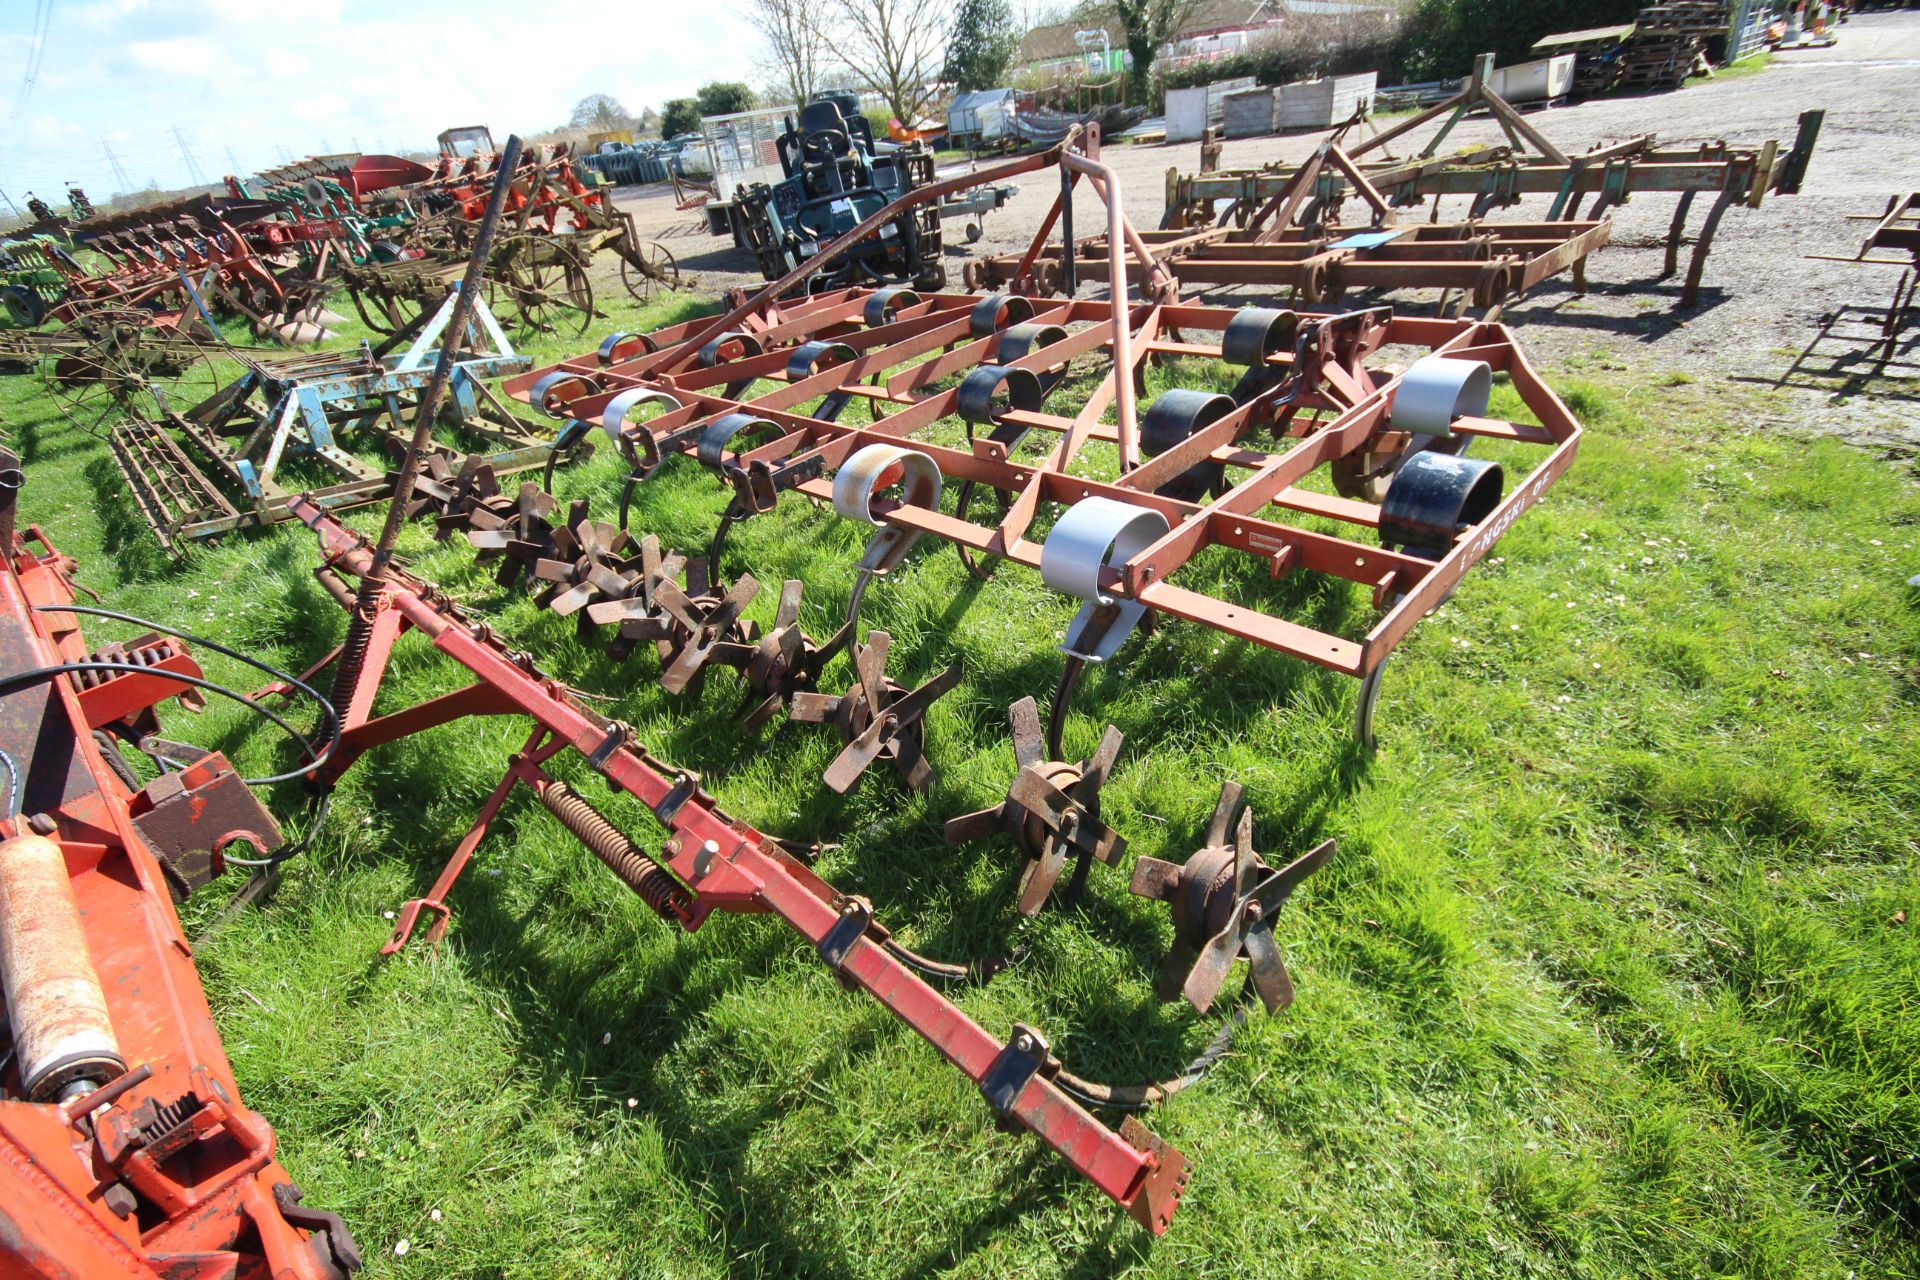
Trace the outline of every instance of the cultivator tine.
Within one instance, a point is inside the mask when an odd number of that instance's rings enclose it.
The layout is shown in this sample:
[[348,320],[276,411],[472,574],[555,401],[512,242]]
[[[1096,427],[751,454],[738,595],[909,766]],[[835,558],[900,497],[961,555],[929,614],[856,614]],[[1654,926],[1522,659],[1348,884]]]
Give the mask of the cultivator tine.
[[[1137,861],[1129,890],[1137,895],[1168,902],[1174,915],[1175,939],[1156,980],[1156,993],[1163,1001],[1184,997],[1202,1014],[1212,1007],[1238,958],[1248,960],[1250,982],[1270,1014],[1291,1003],[1295,990],[1273,935],[1273,920],[1299,883],[1329,861],[1336,844],[1330,839],[1280,870],[1273,869],[1254,851],[1252,808],[1243,808],[1240,784],[1225,783],[1206,835],[1206,844],[1181,865],[1147,857]],[[1226,832],[1237,811],[1239,816],[1230,844]]]

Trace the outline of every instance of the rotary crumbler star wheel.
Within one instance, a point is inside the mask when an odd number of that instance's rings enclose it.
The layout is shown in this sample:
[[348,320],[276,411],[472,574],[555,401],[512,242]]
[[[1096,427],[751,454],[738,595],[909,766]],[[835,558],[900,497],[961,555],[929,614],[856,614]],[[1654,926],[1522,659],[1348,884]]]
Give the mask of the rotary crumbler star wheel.
[[703,686],[706,667],[742,647],[750,647],[758,640],[757,624],[742,619],[741,615],[759,591],[759,583],[745,574],[723,593],[708,581],[708,561],[702,556],[688,560],[688,591],[683,591],[669,579],[658,582],[653,597],[672,625],[671,654],[663,653],[664,668],[660,680],[661,688],[673,695],[691,689],[697,694]]
[[789,711],[793,720],[805,723],[832,723],[848,744],[824,772],[825,785],[840,795],[849,791],[869,765],[880,758],[891,759],[911,790],[924,791],[936,776],[924,756],[924,717],[935,701],[958,684],[962,669],[955,663],[912,691],[886,676],[885,667],[891,635],[877,630],[869,633],[868,642],[855,648],[856,683],[843,696],[833,697],[816,693],[796,693]]
[[460,456],[437,451],[427,456],[424,469],[415,481],[415,495],[405,514],[410,518],[432,511],[435,517],[435,539],[444,540],[457,530],[464,530],[471,525],[472,513],[502,502],[500,485],[493,467],[480,455]]
[[[613,525],[591,519],[586,502],[576,502],[570,510],[568,523],[555,531],[553,554],[536,562],[532,575],[535,580],[548,584],[536,598],[536,603],[563,617],[571,617],[594,603],[624,595],[628,584],[620,572],[624,565],[622,555],[631,544],[630,535]],[[583,630],[591,627],[583,616]]]
[[497,558],[501,561],[495,579],[501,586],[511,586],[528,578],[538,560],[551,556],[554,546],[554,520],[560,505],[533,483],[522,483],[516,498],[491,500],[475,507],[468,515],[468,541],[480,554],[475,558],[482,562]]
[[586,264],[575,249],[556,237],[535,233],[521,233],[504,238],[491,252],[486,290],[489,306],[499,321],[522,332],[577,337],[585,333],[595,317],[592,286]]
[[1071,858],[1076,866],[1066,896],[1070,900],[1078,894],[1093,860],[1113,864],[1126,849],[1126,840],[1100,818],[1100,795],[1125,741],[1118,728],[1108,726],[1094,755],[1077,763],[1046,759],[1046,742],[1035,700],[1028,696],[1008,709],[1018,772],[1005,800],[999,806],[948,820],[944,833],[947,843],[960,843],[1007,830],[1026,860],[1020,883],[1018,909],[1025,917],[1039,914]]
[[677,578],[688,567],[686,558],[677,552],[663,554],[657,536],[649,533],[640,540],[638,554],[626,560],[619,573],[626,586],[621,594],[588,605],[582,625],[594,627],[617,626],[617,635],[607,648],[610,656],[623,660],[637,643],[654,642],[664,663],[671,660],[677,625],[660,601],[659,585]]
[[1271,1014],[1291,1003],[1295,990],[1273,935],[1274,917],[1300,882],[1327,863],[1336,844],[1330,839],[1282,869],[1271,868],[1252,848],[1252,809],[1243,807],[1240,784],[1225,782],[1202,848],[1180,865],[1145,857],[1138,859],[1129,889],[1135,894],[1168,902],[1174,915],[1175,940],[1158,975],[1155,992],[1163,1001],[1183,997],[1201,1014],[1210,1010],[1237,959],[1248,960],[1250,982]]
[[799,580],[787,580],[783,585],[773,628],[750,644],[742,642],[726,645],[714,657],[739,670],[747,686],[738,715],[747,731],[757,731],[798,694],[816,692],[822,669],[845,645],[852,633],[851,626],[843,626],[824,646],[815,641],[798,626],[803,586]]
[[620,261],[620,278],[623,286],[632,297],[643,302],[649,300],[655,289],[678,290],[680,283],[680,272],[676,261],[668,249],[657,241],[634,241],[634,252],[645,266],[639,266],[623,257]]

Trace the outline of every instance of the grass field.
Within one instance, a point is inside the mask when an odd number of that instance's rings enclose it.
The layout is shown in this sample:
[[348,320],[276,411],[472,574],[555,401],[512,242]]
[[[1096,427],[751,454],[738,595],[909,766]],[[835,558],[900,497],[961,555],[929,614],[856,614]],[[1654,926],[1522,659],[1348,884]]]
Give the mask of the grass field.
[[[1252,1020],[1219,1070],[1150,1118],[1198,1167],[1172,1233],[1155,1243],[1030,1140],[996,1133],[973,1087],[875,1005],[842,991],[804,944],[773,920],[721,917],[692,937],[668,931],[522,795],[457,889],[448,943],[379,960],[392,909],[427,885],[526,731],[520,722],[459,724],[373,753],[348,776],[325,833],[270,904],[226,924],[197,954],[244,1092],[280,1128],[282,1157],[313,1203],[345,1214],[380,1277],[1907,1276],[1920,1272],[1920,872],[1920,611],[1904,580],[1920,568],[1920,500],[1909,477],[1846,447],[1750,432],[1729,385],[1627,377],[1599,359],[1549,376],[1590,429],[1572,473],[1398,652],[1384,688],[1377,755],[1351,745],[1352,682],[1187,625],[1161,628],[1087,683],[1066,736],[1070,756],[1090,752],[1107,721],[1128,734],[1106,813],[1141,855],[1181,858],[1197,842],[1223,777],[1246,783],[1262,851],[1279,860],[1335,835],[1340,853],[1290,904],[1278,930],[1301,996],[1285,1015]],[[415,564],[636,728],[657,754],[701,770],[729,810],[778,834],[840,841],[822,868],[924,950],[955,957],[1031,942],[1027,964],[955,999],[991,1030],[1035,1021],[1079,1074],[1121,1080],[1163,1073],[1206,1039],[1212,1026],[1152,1001],[1150,977],[1171,931],[1156,906],[1127,896],[1125,867],[1097,870],[1081,908],[1015,927],[1009,848],[942,844],[943,819],[997,801],[1012,773],[1004,707],[1050,686],[1069,604],[1017,569],[975,585],[950,552],[928,546],[869,598],[867,619],[893,633],[898,676],[914,683],[957,656],[968,676],[929,721],[938,786],[915,798],[879,769],[842,801],[817,785],[836,740],[804,725],[742,737],[729,676],[688,707],[659,693],[650,657],[616,665],[418,527],[402,545]],[[228,542],[175,567],[156,552],[99,443],[61,427],[27,378],[0,381],[0,412],[31,477],[23,503],[111,605],[211,633],[287,665],[324,653],[344,619],[307,576],[316,556],[303,530]],[[852,583],[857,530],[792,501],[735,534],[732,570],[808,582],[807,630],[824,634]],[[635,521],[682,547],[705,540],[724,495],[692,465],[675,464],[642,493]],[[260,764],[288,758],[270,736],[220,707],[168,728]],[[449,668],[407,643],[390,690],[395,699],[452,688]],[[603,456],[563,477],[561,492],[611,502],[618,466]],[[1347,595],[1300,593],[1291,605],[1323,621],[1356,620]],[[236,875],[186,906],[189,929],[213,916]],[[655,830],[634,805],[608,805],[639,839]],[[212,677],[252,685],[240,667],[203,654]]]

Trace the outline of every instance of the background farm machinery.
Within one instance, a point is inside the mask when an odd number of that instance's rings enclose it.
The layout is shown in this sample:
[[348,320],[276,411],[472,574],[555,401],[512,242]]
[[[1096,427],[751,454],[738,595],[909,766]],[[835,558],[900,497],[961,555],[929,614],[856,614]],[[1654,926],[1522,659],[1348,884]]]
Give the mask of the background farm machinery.
[[[1869,315],[1865,323],[1875,334],[1866,349],[1882,370],[1898,353],[1901,335],[1910,323],[1920,291],[1920,193],[1907,193],[1890,197],[1882,213],[1848,215],[1848,220],[1873,224],[1852,255],[1809,255],[1815,259],[1868,266],[1889,266],[1899,268],[1886,310],[1877,317]],[[1855,308],[1844,308],[1823,318],[1819,332],[1782,378],[1792,378],[1817,347],[1842,328],[1856,328],[1859,322],[1849,315]]]
[[[163,546],[177,555],[193,542],[287,519],[291,494],[302,490],[324,510],[341,510],[390,496],[393,479],[384,465],[373,465],[354,452],[397,459],[439,355],[438,343],[453,346],[445,398],[435,423],[451,434],[431,449],[430,473],[451,484],[494,486],[498,478],[575,456],[577,440],[562,445],[497,402],[486,381],[526,369],[531,361],[516,353],[482,302],[461,334],[451,331],[452,296],[401,352],[386,355],[363,343],[358,351],[262,358],[234,352],[239,375],[192,407],[129,416],[111,429],[110,450],[135,502]],[[280,475],[284,466],[302,475],[291,490]],[[332,483],[314,488],[315,468]]]
[[48,236],[36,236],[0,241],[0,328],[36,329],[70,293],[70,279],[86,271],[63,240]]
[[[1338,132],[1255,209],[1241,211],[1240,225],[1146,231],[1136,237],[1161,274],[1189,285],[1290,289],[1294,297],[1309,304],[1336,303],[1351,290],[1440,289],[1443,313],[1452,303],[1456,315],[1476,306],[1487,319],[1496,319],[1506,301],[1525,294],[1544,279],[1571,270],[1577,291],[1585,291],[1585,257],[1607,244],[1612,229],[1608,220],[1534,223],[1399,222],[1390,204],[1341,149]],[[1116,251],[1109,235],[1049,247],[1041,253],[1002,255],[967,264],[967,281],[972,287],[1012,287],[1041,296],[1076,292],[1078,271],[1103,272]],[[1302,208],[1325,169],[1332,168],[1349,182],[1372,216],[1368,222],[1351,225],[1305,219],[1331,217],[1334,210],[1323,201],[1310,216]],[[1137,268],[1132,279],[1145,283]]]
[[[503,323],[526,333],[582,334],[596,317],[590,266],[602,253],[615,256],[620,284],[635,300],[646,301],[657,288],[679,288],[679,267],[666,247],[639,237],[631,216],[615,208],[605,192],[583,179],[565,147],[531,149],[514,170],[504,233],[495,240],[486,276],[490,304]],[[391,333],[435,307],[462,270],[499,161],[486,128],[477,126],[441,134],[442,157],[430,175],[408,191],[422,216],[395,233],[397,254],[378,253],[373,261],[343,266],[342,278],[362,319],[378,332]]]
[[165,413],[171,398],[188,402],[218,386],[214,361],[231,349],[215,340],[195,316],[173,323],[155,324],[153,314],[140,309],[95,309],[86,311],[56,330],[0,332],[0,375],[39,374],[49,395],[70,422],[97,437],[121,417]]
[[[231,862],[266,866],[300,852],[248,787],[292,778],[243,779],[224,756],[162,739],[157,709],[172,699],[196,709],[208,690],[246,699],[210,681],[181,637],[163,629],[90,650],[78,626],[80,616],[106,612],[74,605],[73,566],[35,527],[17,531],[18,461],[0,450],[0,754],[6,803],[0,814],[0,972],[4,972],[9,1047],[0,1072],[0,1273],[25,1277],[283,1276],[300,1280],[340,1280],[361,1265],[359,1250],[339,1216],[309,1206],[275,1155],[276,1135],[266,1118],[244,1106],[173,904],[209,882]],[[326,750],[302,743],[310,759],[325,761]],[[329,728],[333,712],[314,694]],[[143,785],[130,754],[152,778]]]
[[[1434,225],[1445,196],[1472,198],[1462,236],[1509,236],[1538,242],[1561,241],[1550,253],[1559,258],[1613,206],[1646,192],[1678,195],[1667,238],[1663,279],[1675,274],[1695,198],[1704,193],[1714,200],[1696,235],[1679,305],[1694,306],[1715,234],[1726,212],[1737,205],[1758,209],[1769,194],[1796,194],[1802,185],[1824,116],[1820,110],[1804,112],[1791,147],[1772,139],[1752,149],[1716,142],[1687,147],[1659,147],[1651,134],[1570,156],[1485,84],[1491,58],[1483,58],[1459,94],[1350,147],[1343,141],[1353,123],[1336,132],[1303,166],[1168,175],[1164,229],[1232,228],[1258,232],[1283,200],[1310,235],[1335,226],[1347,201],[1363,201],[1373,230],[1395,225],[1390,209],[1414,208],[1431,199]],[[1506,135],[1507,144],[1440,156],[1438,147],[1457,124],[1474,110],[1487,110]],[[1549,204],[1542,221],[1503,227],[1482,220],[1490,210],[1513,207],[1527,196],[1547,196]],[[1390,142],[1444,115],[1448,117],[1417,155],[1404,160],[1385,158]]]
[[[773,145],[784,177],[777,183],[756,183],[740,189],[729,202],[708,204],[709,227],[717,234],[731,234],[737,246],[753,253],[766,280],[779,279],[814,257],[822,248],[906,193],[932,184],[933,154],[919,141],[881,152],[855,95],[828,93],[803,106]],[[881,224],[869,239],[840,257],[832,270],[811,276],[815,289],[861,284],[910,283],[921,290],[937,290],[946,284],[939,205],[906,208],[897,218]],[[983,214],[977,196],[994,197],[991,188],[978,187],[968,213]]]

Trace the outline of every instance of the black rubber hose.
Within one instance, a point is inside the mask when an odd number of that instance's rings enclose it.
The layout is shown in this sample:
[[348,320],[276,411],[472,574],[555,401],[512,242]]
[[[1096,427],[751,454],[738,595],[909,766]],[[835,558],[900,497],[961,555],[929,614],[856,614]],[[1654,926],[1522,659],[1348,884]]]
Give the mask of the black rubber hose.
[[1054,1083],[1065,1093],[1084,1105],[1131,1112],[1144,1111],[1198,1082],[1225,1057],[1237,1032],[1246,1023],[1253,986],[1250,978],[1236,998],[1229,1017],[1203,1051],[1177,1075],[1158,1081],[1128,1085],[1113,1085],[1084,1079],[1064,1070],[1054,1078]]

